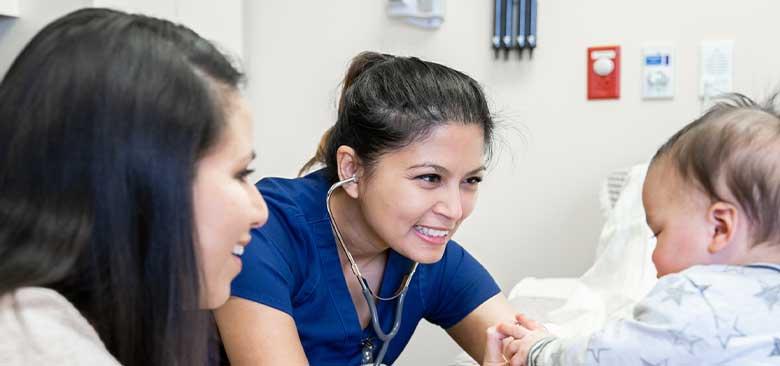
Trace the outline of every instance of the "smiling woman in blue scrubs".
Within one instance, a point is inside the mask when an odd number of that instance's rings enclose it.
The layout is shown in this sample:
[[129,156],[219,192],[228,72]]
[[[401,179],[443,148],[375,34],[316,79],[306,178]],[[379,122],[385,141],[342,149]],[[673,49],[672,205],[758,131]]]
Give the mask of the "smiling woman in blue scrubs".
[[[420,263],[408,287],[398,334],[390,342],[383,363],[392,365],[407,343],[422,318],[442,327],[473,357],[481,361],[486,328],[500,321],[513,321],[514,313],[491,276],[465,249],[451,239],[462,221],[472,213],[493,137],[493,122],[480,86],[468,76],[442,65],[410,58],[364,52],[354,59],[344,80],[336,124],[325,134],[316,157],[302,170],[323,162],[325,168],[296,179],[267,178],[256,184],[267,202],[270,218],[265,226],[253,231],[253,239],[243,255],[243,270],[232,284],[232,298],[215,314],[227,353],[233,365],[358,365],[375,356],[382,344],[371,323],[371,312],[345,251],[335,239],[330,220],[337,222],[345,245],[373,293],[384,298],[393,297],[414,262]],[[377,312],[382,329],[388,333],[393,325],[397,300],[377,301]],[[332,217],[326,208],[326,195],[332,184],[352,177],[357,180],[335,191],[331,200]]]

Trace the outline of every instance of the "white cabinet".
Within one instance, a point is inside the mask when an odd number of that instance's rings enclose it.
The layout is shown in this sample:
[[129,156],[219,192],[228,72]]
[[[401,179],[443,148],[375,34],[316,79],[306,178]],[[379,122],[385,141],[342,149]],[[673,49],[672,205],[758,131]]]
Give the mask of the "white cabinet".
[[188,26],[205,38],[214,42],[222,49],[231,55],[239,58],[243,57],[243,0],[107,0],[92,0],[93,6],[112,8],[129,12],[142,13],[148,15],[167,19]]

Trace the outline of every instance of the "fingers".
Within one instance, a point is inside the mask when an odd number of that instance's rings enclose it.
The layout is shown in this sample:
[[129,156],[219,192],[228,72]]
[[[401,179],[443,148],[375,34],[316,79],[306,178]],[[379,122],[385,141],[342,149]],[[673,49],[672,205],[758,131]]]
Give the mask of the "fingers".
[[513,340],[513,341],[505,345],[503,350],[505,358],[509,359],[509,365],[513,366],[524,365],[526,360],[527,350],[523,340]]
[[510,362],[510,366],[526,366],[527,357],[527,353],[525,352],[518,352],[511,358]]
[[530,331],[522,326],[517,324],[512,324],[502,323],[497,325],[496,329],[498,332],[510,337],[518,339],[522,338],[527,335]]
[[[502,323],[487,329],[485,353],[483,362],[483,366],[503,366],[507,365],[516,366],[525,366],[526,362],[528,349],[535,339],[539,337],[542,333],[546,332],[546,328],[539,323],[519,313],[515,316],[517,323],[513,324]],[[523,339],[533,332],[535,334],[527,339]]]
[[494,326],[487,329],[486,334],[486,342],[485,353],[483,361],[483,366],[503,366],[507,364],[506,358],[503,356],[504,339],[508,339],[507,336],[497,331],[495,326]]
[[546,330],[546,328],[536,321],[532,319],[528,318],[524,315],[518,312],[515,316],[517,323],[521,326],[533,331],[534,330]]
[[511,341],[505,343],[503,348],[502,350],[503,354],[507,359],[511,359],[518,351],[520,349],[520,345],[518,341],[519,340],[511,339]]

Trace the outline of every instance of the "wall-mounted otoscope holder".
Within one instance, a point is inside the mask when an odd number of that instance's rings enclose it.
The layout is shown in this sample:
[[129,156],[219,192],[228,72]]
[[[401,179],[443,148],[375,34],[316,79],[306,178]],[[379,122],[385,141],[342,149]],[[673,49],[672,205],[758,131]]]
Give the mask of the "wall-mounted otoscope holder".
[[494,11],[493,34],[491,41],[494,52],[494,56],[497,60],[502,52],[505,59],[508,59],[513,50],[517,50],[520,59],[527,48],[531,57],[537,45],[538,38],[537,33],[537,22],[538,0],[494,0]]

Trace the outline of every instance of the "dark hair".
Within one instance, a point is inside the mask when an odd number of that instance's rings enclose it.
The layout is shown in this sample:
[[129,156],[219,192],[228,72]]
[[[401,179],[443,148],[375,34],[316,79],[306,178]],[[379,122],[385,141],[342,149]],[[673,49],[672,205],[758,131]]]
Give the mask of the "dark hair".
[[334,182],[338,180],[336,152],[341,145],[352,147],[368,171],[382,154],[404,147],[428,137],[435,127],[449,123],[476,124],[483,128],[487,158],[491,157],[494,123],[482,89],[475,80],[458,71],[436,63],[421,60],[415,57],[401,57],[364,51],[353,59],[344,79],[336,123],[323,135],[315,156],[304,165],[300,172],[302,174],[318,163],[325,164],[329,181]]
[[712,200],[729,202],[729,196],[736,200],[735,204],[742,208],[753,225],[752,238],[755,243],[776,242],[780,241],[780,161],[780,115],[776,106],[777,93],[760,105],[742,94],[729,94],[720,98],[718,102],[703,115],[672,136],[655,154],[653,161],[669,158],[683,180],[692,183]]
[[189,29],[164,20],[103,9],[82,9],[55,20],[36,35],[15,60],[0,85],[0,285],[0,296],[24,286],[46,286],[58,291],[71,301],[96,329],[107,348],[123,365],[192,365],[205,363],[209,312],[198,311],[200,273],[195,239],[192,188],[197,160],[219,141],[225,121],[225,92],[236,88],[242,76],[218,50]]

